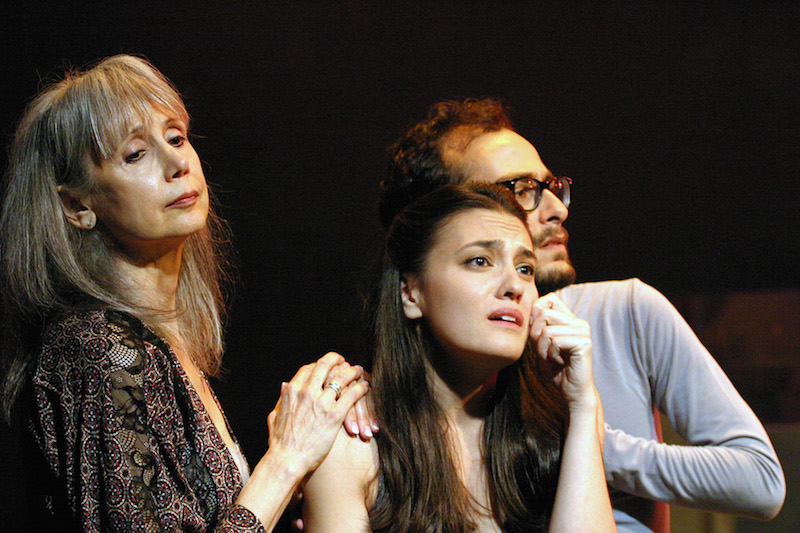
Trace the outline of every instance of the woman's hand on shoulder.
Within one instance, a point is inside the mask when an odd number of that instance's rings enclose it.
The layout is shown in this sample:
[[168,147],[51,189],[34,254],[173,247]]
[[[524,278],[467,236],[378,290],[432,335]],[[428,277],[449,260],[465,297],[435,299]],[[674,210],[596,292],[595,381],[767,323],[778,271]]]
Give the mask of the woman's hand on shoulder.
[[330,450],[347,414],[359,399],[363,398],[369,388],[368,382],[362,378],[364,370],[359,366],[352,366],[346,363],[341,355],[332,352],[327,354],[314,363],[302,366],[290,381],[282,384],[280,398],[268,418],[269,436],[269,451],[277,455],[303,473],[308,473],[319,465]]
[[533,305],[530,336],[535,342],[537,353],[551,369],[554,381],[563,391],[570,408],[582,406],[596,408],[597,399],[592,376],[592,351],[591,330],[588,322],[576,317],[553,292],[536,300]]
[[240,494],[237,503],[249,509],[257,515],[267,531],[272,531],[303,478],[319,466],[331,449],[342,427],[346,414],[367,392],[369,385],[363,378],[363,369],[346,363],[340,354],[328,353],[316,362],[301,367],[290,381],[282,384],[280,397],[275,407],[268,417],[269,441],[268,449],[254,469],[248,482]]

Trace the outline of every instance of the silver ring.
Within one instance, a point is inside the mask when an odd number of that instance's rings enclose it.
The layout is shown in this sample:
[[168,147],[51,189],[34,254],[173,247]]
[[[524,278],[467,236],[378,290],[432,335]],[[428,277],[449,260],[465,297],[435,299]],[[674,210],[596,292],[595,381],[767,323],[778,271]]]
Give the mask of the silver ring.
[[337,400],[341,391],[341,385],[334,381],[332,381],[327,383],[326,384],[323,388],[323,389],[327,389],[329,388],[331,389],[335,392]]

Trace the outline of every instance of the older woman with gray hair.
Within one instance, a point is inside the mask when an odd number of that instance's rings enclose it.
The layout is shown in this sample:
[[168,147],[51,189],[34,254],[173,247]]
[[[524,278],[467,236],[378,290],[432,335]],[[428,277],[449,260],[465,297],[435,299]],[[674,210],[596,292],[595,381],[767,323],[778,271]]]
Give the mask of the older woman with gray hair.
[[[123,55],[105,59],[87,71],[69,73],[63,80],[46,88],[29,106],[18,127],[10,153],[1,214],[2,293],[5,377],[2,397],[7,417],[18,408],[24,425],[35,530],[130,531],[271,531],[302,478],[326,456],[346,416],[369,389],[360,367],[350,367],[339,354],[330,353],[299,370],[292,380],[282,385],[279,401],[269,417],[269,449],[251,472],[206,376],[217,374],[223,349],[225,225],[215,215],[199,157],[189,141],[189,115],[177,91],[157,69],[141,58]],[[369,418],[362,413],[357,422],[365,429]]]

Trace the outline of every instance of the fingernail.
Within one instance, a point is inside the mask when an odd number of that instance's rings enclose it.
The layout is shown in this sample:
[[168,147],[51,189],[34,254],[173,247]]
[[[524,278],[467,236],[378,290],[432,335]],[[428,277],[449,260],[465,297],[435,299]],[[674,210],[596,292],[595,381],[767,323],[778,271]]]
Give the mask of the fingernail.
[[359,428],[357,423],[353,422],[350,426],[350,429],[353,434],[358,435],[359,433]]
[[366,428],[365,426],[364,434],[368,437],[372,437],[373,435],[373,434],[370,428],[367,426]]

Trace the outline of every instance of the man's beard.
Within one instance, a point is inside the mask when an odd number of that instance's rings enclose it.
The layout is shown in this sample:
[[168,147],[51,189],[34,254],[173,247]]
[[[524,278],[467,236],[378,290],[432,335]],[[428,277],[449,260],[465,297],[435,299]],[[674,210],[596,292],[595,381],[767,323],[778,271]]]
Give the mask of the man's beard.
[[[535,282],[540,296],[544,295],[574,283],[576,278],[576,273],[571,263],[567,252],[557,254],[557,255],[545,265],[537,266],[535,274]],[[556,237],[563,239],[565,248],[566,248],[568,240],[568,233],[563,227],[559,226],[546,228],[533,237],[535,241],[533,244],[535,248],[540,246],[550,239]]]
[[570,262],[568,257],[564,253],[564,260],[559,260],[557,264],[549,264],[543,268],[537,268],[535,275],[536,286],[540,296],[541,296],[565,287],[575,282],[576,277],[576,273]]

